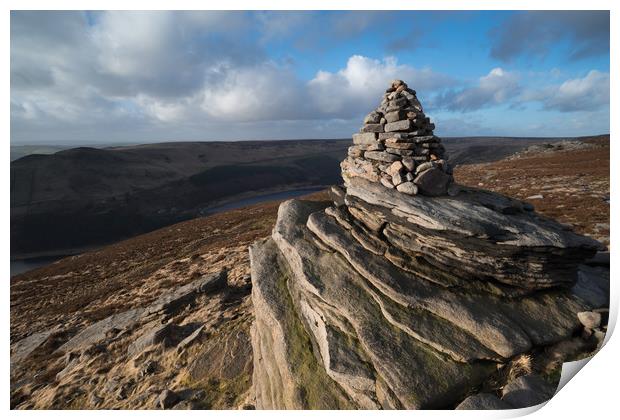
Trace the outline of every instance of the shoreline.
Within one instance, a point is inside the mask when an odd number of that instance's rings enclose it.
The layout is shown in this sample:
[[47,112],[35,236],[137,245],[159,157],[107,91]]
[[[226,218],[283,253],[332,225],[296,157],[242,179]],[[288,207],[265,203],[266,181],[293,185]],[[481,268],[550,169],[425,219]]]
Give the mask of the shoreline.
[[[274,201],[278,199],[269,200],[271,195],[299,192],[305,192],[309,193],[320,191],[328,187],[330,185],[304,185],[294,186],[294,185],[289,188],[275,188],[259,190],[235,195],[228,198],[212,202],[208,207],[204,207],[197,209],[197,214],[193,217],[187,219],[202,217],[206,217],[223,212],[253,205],[269,201]],[[46,251],[10,255],[10,263],[28,262],[39,259],[48,259],[57,258],[57,260],[93,251],[131,238],[132,237],[125,237],[109,243],[99,244],[82,247],[50,250]],[[235,202],[240,202],[254,199],[259,200],[252,203],[239,203],[239,207],[235,207]],[[229,208],[221,208],[226,206],[232,206]],[[261,200],[262,196],[266,199]]]

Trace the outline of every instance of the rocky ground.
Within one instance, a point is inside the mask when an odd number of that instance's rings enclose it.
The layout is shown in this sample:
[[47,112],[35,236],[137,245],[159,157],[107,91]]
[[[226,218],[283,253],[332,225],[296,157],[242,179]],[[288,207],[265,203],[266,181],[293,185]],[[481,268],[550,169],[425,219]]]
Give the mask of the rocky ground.
[[609,135],[581,141],[569,141],[552,144],[533,146],[508,158],[495,162],[460,166],[455,169],[456,182],[491,190],[530,202],[538,212],[571,226],[576,232],[588,235],[609,246],[610,194],[610,186]]
[[[248,246],[257,239],[269,236],[275,221],[278,203],[266,203],[182,223],[131,239],[97,251],[69,258],[11,279],[11,408],[252,408],[255,403],[251,395],[252,359],[249,330],[253,317],[251,308]],[[457,182],[501,192],[532,203],[537,211],[571,225],[579,232],[592,236],[609,246],[609,142],[601,140],[576,146],[558,146],[524,152],[512,158],[492,163],[456,167],[455,174]],[[324,199],[326,194],[318,193],[313,199]],[[220,279],[225,271],[226,284]]]

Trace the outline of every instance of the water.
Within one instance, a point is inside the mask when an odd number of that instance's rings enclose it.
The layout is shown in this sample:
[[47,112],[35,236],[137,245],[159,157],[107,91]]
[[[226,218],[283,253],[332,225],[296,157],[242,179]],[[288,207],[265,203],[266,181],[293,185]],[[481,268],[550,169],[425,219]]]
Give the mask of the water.
[[31,258],[19,260],[10,260],[10,273],[11,277],[15,275],[23,273],[52,263],[61,259],[66,256],[53,256],[49,257],[41,257]]
[[232,210],[247,206],[264,202],[289,199],[316,192],[323,190],[325,187],[314,187],[310,188],[286,191],[255,196],[230,202],[223,205],[214,207],[204,210],[203,215],[209,215],[225,211]]
[[[237,200],[220,206],[210,208],[202,213],[205,215],[210,215],[247,206],[264,202],[293,198],[323,190],[325,187],[314,187],[310,188],[286,191],[255,196]],[[60,256],[40,257],[10,261],[10,273],[11,277],[52,263],[67,256],[68,255],[58,255]]]

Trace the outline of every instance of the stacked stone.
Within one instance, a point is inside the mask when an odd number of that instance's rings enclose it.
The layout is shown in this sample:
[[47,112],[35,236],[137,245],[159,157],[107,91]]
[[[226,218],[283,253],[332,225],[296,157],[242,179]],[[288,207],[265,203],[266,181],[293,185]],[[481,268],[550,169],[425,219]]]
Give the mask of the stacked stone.
[[348,157],[341,165],[343,177],[346,181],[352,177],[362,177],[374,182],[379,182],[388,188],[395,188],[400,192],[411,195],[421,194],[435,196],[447,194],[453,181],[451,168],[447,161],[445,150],[439,138],[433,135],[434,125],[424,113],[415,91],[411,89],[402,80],[394,80],[386,91],[379,107],[365,117],[364,124],[359,133],[353,135],[353,144],[348,151]]

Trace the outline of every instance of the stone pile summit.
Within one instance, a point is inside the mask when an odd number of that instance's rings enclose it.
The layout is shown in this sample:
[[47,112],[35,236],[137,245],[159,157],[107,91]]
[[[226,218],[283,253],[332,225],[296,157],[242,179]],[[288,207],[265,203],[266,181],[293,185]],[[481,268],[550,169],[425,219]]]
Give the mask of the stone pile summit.
[[[521,361],[552,354],[558,364],[570,356],[559,349],[587,348],[595,338],[599,345],[606,328],[601,318],[609,304],[609,272],[586,263],[600,250],[600,244],[534,212],[531,205],[493,192],[455,185],[440,140],[432,135],[433,126],[424,115],[414,92],[401,81],[393,82],[379,108],[367,116],[361,132],[352,136],[354,143],[341,166],[344,185],[331,187],[332,202],[288,201],[281,205],[271,237],[253,244],[250,249],[255,320],[251,331],[254,356],[253,383],[257,408],[274,409],[324,408],[405,409],[446,408],[512,408],[545,401],[556,388],[541,377],[549,372],[514,368]],[[582,319],[599,319],[598,323],[585,325]],[[536,394],[526,401],[514,396]]]
[[358,133],[353,135],[353,144],[348,151],[348,158],[342,162],[342,174],[345,181],[350,177],[359,176],[375,182],[379,182],[388,188],[395,188],[400,192],[411,195],[421,194],[435,196],[447,194],[453,181],[452,171],[445,158],[445,150],[439,138],[433,135],[434,125],[424,113],[421,105],[416,96],[416,91],[411,89],[402,80],[394,80],[386,91],[379,107],[365,117],[364,124]]

